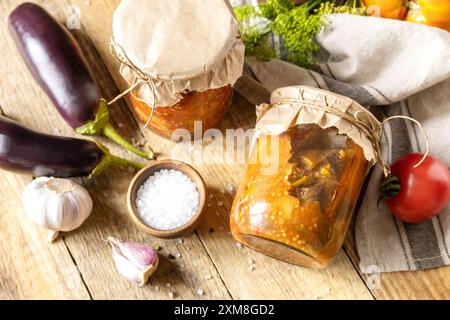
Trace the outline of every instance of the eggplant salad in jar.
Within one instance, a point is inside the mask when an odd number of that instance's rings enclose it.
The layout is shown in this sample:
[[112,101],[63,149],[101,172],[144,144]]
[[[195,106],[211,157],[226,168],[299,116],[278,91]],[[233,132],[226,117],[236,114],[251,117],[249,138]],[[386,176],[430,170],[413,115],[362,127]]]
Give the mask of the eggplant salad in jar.
[[[365,121],[375,128],[378,122],[368,111],[351,100],[322,90],[303,87],[290,87],[276,90],[271,97],[274,105],[260,117],[257,127],[257,135],[244,179],[238,190],[231,213],[231,228],[234,238],[250,247],[267,255],[295,264],[315,268],[325,268],[341,248],[366,175],[375,157],[370,141],[354,125],[343,119],[337,119],[339,113],[355,114],[357,112],[365,112]],[[319,109],[326,95],[338,112],[330,114]]]

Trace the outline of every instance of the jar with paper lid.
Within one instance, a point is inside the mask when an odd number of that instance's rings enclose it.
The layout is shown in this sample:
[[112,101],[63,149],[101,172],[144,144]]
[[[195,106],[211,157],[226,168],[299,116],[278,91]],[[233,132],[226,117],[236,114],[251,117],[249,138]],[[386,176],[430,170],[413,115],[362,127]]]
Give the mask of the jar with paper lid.
[[195,122],[201,122],[202,131],[218,126],[230,107],[233,91],[233,85],[242,74],[245,50],[239,31],[239,25],[227,0],[154,0],[150,1],[130,0],[122,0],[115,12],[113,20],[113,39],[110,52],[121,62],[120,72],[129,85],[128,91],[131,92],[132,107],[140,120],[162,136],[170,138],[176,129],[188,130],[192,135]]
[[318,269],[326,267],[341,248],[368,170],[378,159],[380,124],[371,113],[351,99],[318,89],[306,87],[288,87],[279,89],[273,92],[270,105],[263,105],[258,108],[259,114],[251,154],[244,178],[237,192],[231,212],[231,228],[233,236],[243,244],[272,257],[294,264]]

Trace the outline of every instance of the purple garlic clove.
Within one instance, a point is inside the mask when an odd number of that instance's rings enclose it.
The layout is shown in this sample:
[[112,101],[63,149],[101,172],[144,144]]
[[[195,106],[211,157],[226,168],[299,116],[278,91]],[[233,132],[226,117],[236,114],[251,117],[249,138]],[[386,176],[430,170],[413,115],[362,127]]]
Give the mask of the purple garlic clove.
[[148,281],[149,277],[155,272],[159,263],[158,253],[153,249],[145,244],[129,242],[124,242],[109,236],[107,240],[112,247],[112,255],[118,272],[129,281],[136,283],[140,286],[145,285]]

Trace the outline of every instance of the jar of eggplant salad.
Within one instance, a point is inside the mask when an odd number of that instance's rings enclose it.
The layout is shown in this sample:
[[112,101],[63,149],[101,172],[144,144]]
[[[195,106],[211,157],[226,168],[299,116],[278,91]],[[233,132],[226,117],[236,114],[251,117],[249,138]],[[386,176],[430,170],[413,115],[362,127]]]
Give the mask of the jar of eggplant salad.
[[231,228],[233,236],[242,243],[264,254],[298,265],[314,268],[325,268],[341,248],[368,169],[379,159],[379,137],[381,125],[371,113],[351,99],[318,89],[306,87],[288,87],[274,91],[271,98],[271,105],[263,105],[259,107],[259,116],[250,160],[243,180],[237,192],[231,214]]
[[242,74],[244,59],[244,48],[239,31],[239,25],[227,0],[154,0],[150,1],[134,0],[122,0],[114,15],[113,24],[113,41],[111,45],[112,53],[121,63],[120,72],[129,84],[132,95],[132,107],[139,119],[160,135],[170,138],[176,129],[186,129],[193,135],[195,122],[201,122],[202,133],[208,129],[218,126],[228,111],[231,102],[234,84]]

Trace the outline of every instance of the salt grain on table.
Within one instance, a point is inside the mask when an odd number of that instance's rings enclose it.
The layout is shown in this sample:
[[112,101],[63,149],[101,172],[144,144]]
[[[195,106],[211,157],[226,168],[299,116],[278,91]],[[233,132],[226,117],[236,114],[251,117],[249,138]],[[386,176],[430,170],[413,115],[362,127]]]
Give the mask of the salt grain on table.
[[200,288],[197,290],[197,294],[200,296],[204,296],[204,290]]
[[188,223],[194,216],[198,208],[200,201],[200,195],[194,182],[186,175],[180,171],[163,169],[157,172],[146,180],[139,189],[137,195],[136,203],[138,211],[143,220],[151,227],[161,230],[172,230],[180,227]]

